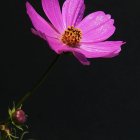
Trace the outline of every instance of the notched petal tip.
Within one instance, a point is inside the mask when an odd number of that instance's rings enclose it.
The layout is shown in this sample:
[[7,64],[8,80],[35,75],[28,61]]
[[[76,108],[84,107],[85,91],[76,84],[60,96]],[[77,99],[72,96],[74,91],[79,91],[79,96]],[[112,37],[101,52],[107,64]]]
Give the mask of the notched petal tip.
[[83,37],[81,41],[82,42],[98,42],[103,41],[107,39],[114,34],[114,33],[116,29],[114,25],[114,19],[111,19],[111,15],[107,14],[106,14],[102,11],[99,11],[95,12],[85,17],[79,24],[80,25],[76,25],[78,26],[76,27],[81,29],[83,33]]

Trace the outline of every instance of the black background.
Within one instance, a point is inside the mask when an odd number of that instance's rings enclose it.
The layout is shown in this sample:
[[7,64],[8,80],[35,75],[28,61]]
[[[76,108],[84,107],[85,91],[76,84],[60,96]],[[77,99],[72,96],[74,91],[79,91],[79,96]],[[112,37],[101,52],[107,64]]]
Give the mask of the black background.
[[[86,0],[86,15],[94,11],[101,10],[111,14],[115,21],[115,25],[117,29],[115,33],[109,40],[122,40],[128,42],[122,47],[122,51],[120,55],[111,59],[91,59],[91,66],[82,66],[73,56],[63,55],[50,74],[50,75],[44,84],[37,90],[36,94],[29,99],[24,104],[24,109],[28,115],[28,122],[30,134],[27,137],[39,140],[104,140],[140,140],[140,82],[140,62],[139,58],[140,50],[139,40],[140,27],[140,7],[139,0],[90,0]],[[51,50],[46,42],[30,33],[31,23],[26,13],[24,0],[8,0],[6,1],[2,1],[0,6],[2,11],[1,22],[1,36],[0,83],[0,120],[4,120],[7,115],[7,109],[12,106],[12,101],[17,101],[36,83],[48,66],[56,54]],[[40,0],[30,0],[29,1],[44,18],[45,16],[42,9]],[[65,1],[61,0],[61,5]]]

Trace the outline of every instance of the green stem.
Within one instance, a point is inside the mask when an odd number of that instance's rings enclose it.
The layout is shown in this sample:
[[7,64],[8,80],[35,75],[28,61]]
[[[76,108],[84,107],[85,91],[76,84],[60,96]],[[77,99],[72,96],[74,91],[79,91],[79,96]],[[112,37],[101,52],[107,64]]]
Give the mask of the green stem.
[[40,79],[36,84],[30,91],[25,94],[25,96],[23,96],[23,98],[17,103],[16,108],[20,107],[29,97],[33,95],[38,88],[44,83],[48,76],[53,67],[56,63],[60,56],[61,55],[57,55],[50,65],[49,66],[45,73],[44,73]]
[[[53,67],[56,63],[58,60],[60,56],[61,55],[57,55],[52,62],[48,67],[48,68],[45,73],[44,73],[40,79],[31,90],[26,93],[23,97],[24,98],[20,98],[22,99],[17,103],[16,108],[19,108],[29,97],[33,95],[38,88],[44,83],[48,76]],[[10,119],[8,116],[8,119],[4,121],[0,122],[0,124],[8,124]]]
[[[45,73],[44,73],[40,79],[31,90],[24,95],[22,99],[21,97],[21,100],[17,103],[16,108],[19,108],[27,99],[33,95],[40,86],[44,83],[48,76],[53,67],[56,63],[58,60],[60,56],[58,55],[57,55],[52,62],[48,67],[48,68]],[[4,122],[1,122],[0,124],[4,123],[6,125],[8,125],[10,120],[9,116],[5,123]],[[0,140],[5,140],[5,138],[6,140],[5,135],[3,135],[1,136],[0,134]],[[22,140],[22,138],[20,139]],[[10,140],[10,137],[9,138]]]

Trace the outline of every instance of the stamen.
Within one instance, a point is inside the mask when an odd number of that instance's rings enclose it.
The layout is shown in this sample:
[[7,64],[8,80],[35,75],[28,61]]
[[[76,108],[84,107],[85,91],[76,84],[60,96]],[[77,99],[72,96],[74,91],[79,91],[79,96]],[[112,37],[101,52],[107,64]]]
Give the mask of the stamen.
[[79,44],[82,37],[82,33],[80,29],[74,28],[74,26],[69,26],[67,30],[65,30],[65,31],[61,38],[61,41],[65,44],[71,47],[77,47],[78,43]]

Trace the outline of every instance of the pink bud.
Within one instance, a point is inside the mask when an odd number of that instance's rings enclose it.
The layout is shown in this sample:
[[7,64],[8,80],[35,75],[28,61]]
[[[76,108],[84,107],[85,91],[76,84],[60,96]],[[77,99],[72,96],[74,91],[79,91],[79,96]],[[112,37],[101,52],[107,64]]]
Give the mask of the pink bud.
[[27,118],[27,117],[24,111],[20,109],[18,109],[13,113],[13,117],[12,117],[14,122],[18,124],[24,124],[26,122]]

